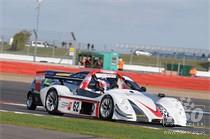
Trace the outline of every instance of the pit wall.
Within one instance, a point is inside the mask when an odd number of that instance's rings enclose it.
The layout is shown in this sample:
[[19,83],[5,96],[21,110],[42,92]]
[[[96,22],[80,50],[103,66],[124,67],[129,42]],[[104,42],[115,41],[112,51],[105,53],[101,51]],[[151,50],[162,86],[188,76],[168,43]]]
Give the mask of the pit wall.
[[[154,86],[166,88],[185,89],[197,90],[210,92],[210,79],[208,78],[185,77],[177,76],[166,75],[158,74],[144,73],[126,72],[122,72],[123,74],[128,76],[130,77],[140,84],[146,86]],[[77,72],[86,70],[83,68],[74,67],[57,65],[52,64],[38,63],[27,62],[7,61],[1,60],[0,63],[0,73],[13,73],[17,74],[30,75],[34,76],[36,73],[36,71],[49,70],[59,70],[71,72]]]

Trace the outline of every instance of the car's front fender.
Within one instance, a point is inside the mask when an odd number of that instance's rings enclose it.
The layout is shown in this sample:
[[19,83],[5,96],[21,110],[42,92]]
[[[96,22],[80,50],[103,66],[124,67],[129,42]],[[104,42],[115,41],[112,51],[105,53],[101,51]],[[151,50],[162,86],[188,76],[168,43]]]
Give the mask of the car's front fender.
[[174,120],[174,124],[177,125],[182,126],[186,126],[187,120],[185,111],[183,106],[180,101],[175,98],[168,97],[164,97],[160,99],[157,102],[157,104],[159,104],[166,109],[169,114]]

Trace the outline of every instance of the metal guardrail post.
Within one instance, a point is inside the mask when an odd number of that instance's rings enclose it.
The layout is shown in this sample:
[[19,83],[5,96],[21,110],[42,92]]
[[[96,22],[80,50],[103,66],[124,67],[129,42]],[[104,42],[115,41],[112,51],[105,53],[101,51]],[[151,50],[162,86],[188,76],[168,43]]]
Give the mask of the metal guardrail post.
[[156,58],[156,67],[159,67],[159,62],[160,58],[159,53]]
[[55,57],[55,47],[52,47],[52,57]]
[[67,55],[69,54],[69,48],[66,48],[66,52],[65,53],[60,59],[58,63],[59,65],[62,61],[66,56]]
[[186,62],[185,57],[184,55],[182,62],[183,65],[185,65],[185,60]]
[[[179,76],[180,70],[180,63],[178,63],[178,72],[177,70],[178,74]],[[182,76],[182,72],[180,75]]]
[[29,55],[30,47],[31,46],[26,46],[26,55]]
[[132,65],[133,61],[133,50],[129,51],[131,52],[129,60],[129,64]]
[[37,48],[38,34],[39,26],[39,22],[40,8],[42,0],[38,0],[37,3],[38,1],[37,5],[38,3],[37,7],[37,11],[36,22],[36,30],[34,30],[35,38],[35,45],[34,52],[33,61],[36,62]]
[[37,33],[34,29],[35,39],[35,44],[33,57],[33,61],[36,62],[37,48],[37,42],[38,38]]
[[3,53],[4,49],[4,39],[2,35],[1,40],[1,53]]
[[129,64],[132,65],[133,58],[133,54],[131,54],[130,57]]

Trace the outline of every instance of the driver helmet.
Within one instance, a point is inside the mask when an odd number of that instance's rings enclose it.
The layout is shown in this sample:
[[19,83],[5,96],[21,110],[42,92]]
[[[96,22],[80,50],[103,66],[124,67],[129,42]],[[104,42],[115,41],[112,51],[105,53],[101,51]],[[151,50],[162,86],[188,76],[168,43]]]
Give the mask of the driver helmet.
[[99,87],[105,89],[103,90],[107,90],[108,85],[106,81],[99,79],[98,78],[99,86]]

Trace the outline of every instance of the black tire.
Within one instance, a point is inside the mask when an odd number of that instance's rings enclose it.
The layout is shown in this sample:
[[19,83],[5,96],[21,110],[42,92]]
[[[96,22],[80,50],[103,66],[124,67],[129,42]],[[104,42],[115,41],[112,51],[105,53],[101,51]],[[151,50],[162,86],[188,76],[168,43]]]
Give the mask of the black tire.
[[35,110],[36,108],[34,95],[30,92],[28,92],[27,97],[26,103],[27,107],[27,109],[31,110]]
[[58,109],[58,98],[57,91],[54,89],[50,89],[47,94],[46,96],[45,103],[45,107],[47,111],[49,114],[58,115],[63,115],[63,113],[59,112]]
[[114,111],[114,103],[113,99],[110,95],[106,95],[102,98],[99,110],[99,113],[100,119],[107,120],[112,120],[112,118]]

